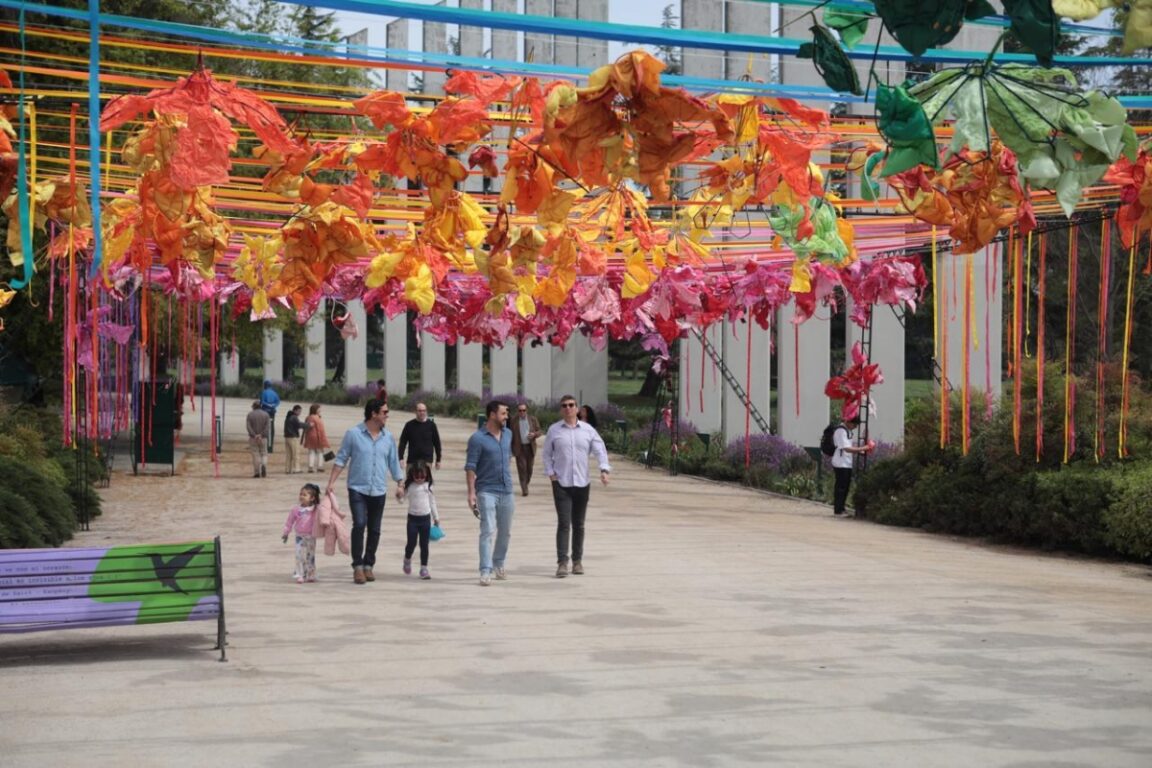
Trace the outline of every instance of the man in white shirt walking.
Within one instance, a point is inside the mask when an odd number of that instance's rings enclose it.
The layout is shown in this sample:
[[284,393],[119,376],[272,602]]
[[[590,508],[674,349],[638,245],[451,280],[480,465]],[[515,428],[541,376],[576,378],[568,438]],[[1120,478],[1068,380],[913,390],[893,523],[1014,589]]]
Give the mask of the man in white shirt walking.
[[562,578],[568,576],[569,542],[571,537],[571,572],[576,576],[584,573],[582,562],[586,514],[590,491],[588,456],[595,455],[599,465],[601,482],[607,486],[611,470],[605,445],[595,428],[577,418],[577,402],[570,394],[561,397],[560,412],[562,419],[551,425],[546,435],[543,450],[543,464],[545,472],[551,481],[554,501],[558,517],[556,541],[558,566],[555,577]]

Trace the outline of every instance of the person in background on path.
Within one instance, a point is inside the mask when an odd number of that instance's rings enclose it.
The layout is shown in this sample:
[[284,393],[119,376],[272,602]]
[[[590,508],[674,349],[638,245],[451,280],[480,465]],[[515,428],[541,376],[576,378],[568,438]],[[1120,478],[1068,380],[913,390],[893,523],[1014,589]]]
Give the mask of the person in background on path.
[[577,416],[578,420],[588,423],[594,429],[598,429],[598,420],[592,407],[588,405],[583,405],[578,408]]
[[322,471],[325,462],[323,455],[330,447],[321,415],[320,416],[321,404],[313,403],[310,407],[308,416],[304,423],[303,445],[308,451],[308,473]]
[[388,400],[388,395],[385,380],[382,378],[377,380],[377,391],[375,395],[375,398],[386,403]]
[[301,452],[301,436],[304,425],[300,418],[303,406],[295,405],[289,412],[286,418],[284,428],[284,437],[286,445],[286,474],[302,473],[299,457]]
[[571,532],[571,572],[576,575],[584,574],[582,563],[586,513],[590,494],[590,480],[588,476],[588,456],[595,455],[599,465],[601,483],[607,486],[611,470],[605,445],[595,428],[587,422],[577,418],[577,403],[569,394],[561,398],[561,420],[551,425],[546,435],[543,450],[543,467],[552,483],[553,497],[558,518],[556,541],[558,567],[555,577],[562,578],[568,575],[569,547],[569,536]]
[[435,497],[432,488],[433,480],[431,471],[425,461],[418,459],[409,463],[405,480],[397,492],[397,497],[401,500],[406,497],[408,501],[407,538],[402,569],[406,575],[411,573],[411,559],[418,541],[420,549],[420,566],[419,577],[426,580],[431,578],[428,568],[431,524],[439,525],[439,516]]
[[274,427],[277,410],[281,402],[280,398],[273,387],[271,380],[264,380],[263,385],[263,389],[260,396],[260,407],[270,416],[268,452],[273,452],[273,445],[275,436]]
[[297,583],[316,582],[316,565],[315,561],[316,541],[314,534],[314,515],[319,499],[320,489],[316,484],[308,483],[301,488],[299,494],[299,504],[290,510],[282,532],[282,541],[287,543],[289,534],[295,531],[295,553],[296,563],[295,578]]
[[387,477],[389,472],[396,483],[403,482],[394,437],[385,427],[389,411],[387,404],[374,398],[367,402],[364,409],[365,421],[346,432],[336,456],[325,493],[331,492],[344,467],[351,461],[347,484],[353,523],[351,535],[353,582],[359,584],[375,581],[373,571],[380,537],[382,517],[387,497]]
[[441,441],[436,423],[429,418],[426,403],[416,403],[416,417],[408,421],[402,430],[399,442],[399,455],[403,467],[406,454],[408,463],[420,460],[432,465],[439,470],[442,456]]
[[251,410],[246,418],[246,427],[249,440],[249,449],[252,456],[253,466],[253,477],[257,478],[266,476],[267,451],[269,430],[271,429],[271,420],[268,414],[261,406],[260,401],[253,401]]
[[856,454],[866,453],[873,449],[871,445],[854,445],[852,432],[862,421],[857,413],[835,428],[833,435],[833,442],[836,448],[830,461],[835,475],[834,498],[834,516],[846,516],[846,503],[852,479]]
[[505,564],[514,511],[514,496],[510,468],[512,435],[505,425],[508,417],[508,405],[495,399],[486,405],[486,424],[472,434],[468,441],[465,469],[469,505],[480,519],[479,554],[480,586],[490,586],[493,576],[498,580],[506,580]]
[[515,460],[519,482],[523,496],[528,496],[529,492],[528,488],[532,477],[536,452],[536,441],[542,434],[539,423],[535,416],[529,416],[526,404],[522,403],[517,406],[517,413],[509,420],[509,425],[512,435],[512,452]]

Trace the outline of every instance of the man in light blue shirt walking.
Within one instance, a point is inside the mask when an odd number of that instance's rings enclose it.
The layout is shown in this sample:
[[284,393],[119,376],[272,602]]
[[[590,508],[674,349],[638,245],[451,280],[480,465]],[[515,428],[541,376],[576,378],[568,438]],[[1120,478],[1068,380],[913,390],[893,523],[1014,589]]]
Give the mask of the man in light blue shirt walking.
[[469,438],[465,468],[469,504],[480,519],[479,553],[480,565],[480,586],[490,586],[493,576],[498,580],[506,580],[505,564],[514,510],[514,497],[510,466],[512,455],[512,433],[506,426],[509,410],[505,403],[493,400],[486,405],[486,423]]
[[346,432],[336,456],[325,493],[332,492],[337,479],[346,465],[351,461],[347,482],[350,508],[353,520],[351,536],[353,580],[356,584],[375,581],[373,570],[381,531],[382,517],[387,495],[387,477],[389,473],[397,484],[403,481],[396,444],[391,433],[385,427],[389,409],[384,401],[372,398],[365,406],[365,421]]
[[568,575],[569,541],[571,537],[571,572],[576,576],[584,573],[582,562],[584,538],[584,526],[590,493],[589,456],[595,455],[599,465],[601,483],[607,486],[611,470],[604,442],[596,430],[585,421],[579,420],[576,399],[569,394],[561,398],[561,420],[551,425],[546,435],[543,450],[544,471],[552,482],[553,497],[558,517],[556,540],[558,564],[556,578],[563,578]]

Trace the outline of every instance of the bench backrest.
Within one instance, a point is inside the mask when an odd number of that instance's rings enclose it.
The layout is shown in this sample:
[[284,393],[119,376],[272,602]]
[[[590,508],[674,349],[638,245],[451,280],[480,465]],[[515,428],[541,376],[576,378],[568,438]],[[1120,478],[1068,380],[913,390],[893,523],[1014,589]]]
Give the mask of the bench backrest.
[[212,541],[99,548],[0,550],[0,633],[27,632],[52,629],[222,619],[223,605],[219,537]]

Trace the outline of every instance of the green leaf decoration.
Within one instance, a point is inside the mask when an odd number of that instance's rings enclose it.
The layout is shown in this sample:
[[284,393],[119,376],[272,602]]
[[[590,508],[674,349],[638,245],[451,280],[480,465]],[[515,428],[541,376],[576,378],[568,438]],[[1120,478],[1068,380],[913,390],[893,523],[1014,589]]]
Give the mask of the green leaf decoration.
[[969,4],[968,0],[875,0],[874,5],[885,26],[902,47],[917,57],[929,49],[943,45],[952,40],[961,29]]
[[1051,66],[1059,32],[1059,19],[1052,7],[1051,0],[1004,0],[1005,13],[1011,21],[1011,29],[1018,39],[1032,51],[1039,63],[1046,67]]
[[799,206],[776,206],[768,213],[768,221],[774,232],[799,258],[811,256],[834,262],[840,262],[849,256],[850,250],[840,234],[837,225],[837,217],[834,207],[822,199],[814,197],[810,201],[810,218],[814,231],[812,235],[803,239],[798,239],[798,228],[804,216],[804,209]]
[[880,84],[877,89],[878,130],[888,144],[889,149],[881,177],[885,177],[911,169],[922,163],[936,169],[940,168],[934,133],[930,122],[921,104],[902,86],[890,87]]
[[797,53],[798,58],[812,58],[817,71],[828,86],[838,92],[859,95],[863,94],[855,67],[845,52],[829,31],[821,25],[814,25],[811,29],[814,36],[813,44],[804,43],[800,46]]
[[828,8],[823,13],[823,21],[825,26],[837,31],[845,49],[852,50],[859,41],[866,35],[871,15],[856,11],[840,10],[833,8]]
[[974,150],[987,150],[989,141],[995,136],[1017,155],[1021,177],[1032,187],[1052,190],[1068,216],[1081,199],[1083,188],[1095,184],[1119,156],[1137,151],[1137,136],[1126,122],[1126,111],[1117,100],[1096,91],[1081,92],[1073,72],[1065,69],[1008,64],[945,70],[908,89],[909,94],[923,105],[930,121],[935,122],[951,117],[955,119],[953,152],[966,146]]

